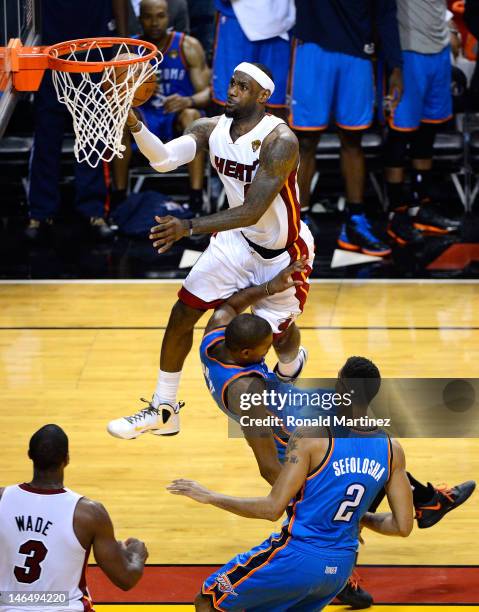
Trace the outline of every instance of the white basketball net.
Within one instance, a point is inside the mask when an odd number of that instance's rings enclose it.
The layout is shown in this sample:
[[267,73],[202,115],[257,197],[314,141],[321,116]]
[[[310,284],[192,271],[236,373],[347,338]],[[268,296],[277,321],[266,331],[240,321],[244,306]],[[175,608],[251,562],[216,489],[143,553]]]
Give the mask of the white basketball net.
[[[160,52],[158,57],[152,60],[130,64],[123,62],[121,66],[121,77],[117,83],[115,66],[105,66],[102,72],[71,72],[52,70],[52,77],[59,101],[66,105],[72,116],[75,135],[74,153],[78,162],[86,162],[92,167],[96,167],[102,160],[108,162],[116,156],[122,158],[125,147],[122,143],[125,122],[137,89],[141,84],[155,73],[162,58]],[[139,44],[133,49],[124,42],[106,50],[100,48],[96,42],[89,43],[87,47],[73,43],[68,54],[62,54],[61,59],[66,60],[96,62],[114,60],[120,54],[133,52],[141,56],[145,56],[152,51]]]

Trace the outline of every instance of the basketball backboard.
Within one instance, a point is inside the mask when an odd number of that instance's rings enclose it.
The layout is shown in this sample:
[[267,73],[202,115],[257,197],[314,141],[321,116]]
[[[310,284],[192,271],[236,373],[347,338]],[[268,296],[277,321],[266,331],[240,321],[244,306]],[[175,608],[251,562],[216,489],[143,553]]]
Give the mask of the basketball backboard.
[[6,49],[11,39],[20,39],[24,46],[32,46],[38,44],[40,35],[40,0],[0,0],[0,137],[2,137],[15,106],[17,95],[13,89],[11,75],[8,66],[8,56]]

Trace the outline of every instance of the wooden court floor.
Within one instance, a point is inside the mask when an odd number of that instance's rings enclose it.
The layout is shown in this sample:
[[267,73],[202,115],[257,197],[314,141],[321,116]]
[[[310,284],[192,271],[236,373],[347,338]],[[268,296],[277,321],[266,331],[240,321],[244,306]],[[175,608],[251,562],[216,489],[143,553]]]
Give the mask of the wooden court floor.
[[[140,409],[139,397],[149,397],[155,385],[162,335],[179,283],[106,283],[8,283],[0,284],[0,398],[1,402],[0,453],[0,485],[30,479],[30,465],[25,452],[31,432],[49,421],[62,425],[70,437],[71,463],[66,472],[66,485],[104,503],[113,518],[118,538],[136,536],[146,541],[150,551],[149,564],[220,564],[264,539],[275,527],[269,523],[245,519],[168,494],[164,489],[174,477],[189,477],[230,494],[254,495],[266,492],[246,443],[228,438],[226,419],[213,404],[204,385],[197,350],[202,331],[197,329],[193,351],[187,360],[179,396],[184,402],[181,435],[164,439],[149,434],[131,442],[110,438],[105,429],[108,420]],[[314,284],[302,319],[303,339],[311,354],[304,376],[334,376],[348,355],[359,354],[372,358],[386,377],[476,377],[479,363],[479,284],[469,283],[375,283],[338,281]],[[430,530],[416,530],[406,541],[368,533],[360,554],[360,564],[472,566],[478,564],[479,494],[475,494],[470,501]],[[469,479],[479,480],[479,441],[474,439],[403,440],[409,468],[419,479],[454,484]],[[188,610],[190,606],[124,606],[121,610]],[[100,611],[114,608],[98,605]]]

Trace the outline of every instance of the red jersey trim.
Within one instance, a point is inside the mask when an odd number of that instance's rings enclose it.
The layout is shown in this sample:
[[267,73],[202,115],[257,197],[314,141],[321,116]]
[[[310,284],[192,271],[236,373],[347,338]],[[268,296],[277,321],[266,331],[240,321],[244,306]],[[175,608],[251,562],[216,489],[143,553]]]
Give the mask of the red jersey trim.
[[32,493],[46,495],[51,495],[64,493],[67,491],[63,488],[59,489],[42,489],[34,487],[26,483],[24,483],[17,485],[23,490]]

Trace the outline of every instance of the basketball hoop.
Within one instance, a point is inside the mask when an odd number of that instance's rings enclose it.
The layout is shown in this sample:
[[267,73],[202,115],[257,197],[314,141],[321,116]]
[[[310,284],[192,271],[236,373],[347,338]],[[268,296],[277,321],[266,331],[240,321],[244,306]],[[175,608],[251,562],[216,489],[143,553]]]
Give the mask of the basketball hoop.
[[66,106],[72,116],[75,135],[74,153],[78,162],[86,162],[94,168],[102,161],[110,162],[115,156],[123,157],[124,146],[122,140],[125,123],[137,91],[147,81],[151,82],[163,57],[153,43],[134,39],[110,37],[72,40],[47,47],[44,51],[48,58],[48,67],[52,72],[52,77],[59,101]]

